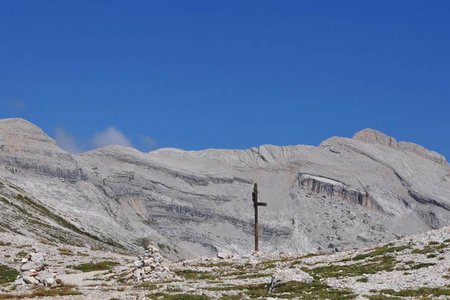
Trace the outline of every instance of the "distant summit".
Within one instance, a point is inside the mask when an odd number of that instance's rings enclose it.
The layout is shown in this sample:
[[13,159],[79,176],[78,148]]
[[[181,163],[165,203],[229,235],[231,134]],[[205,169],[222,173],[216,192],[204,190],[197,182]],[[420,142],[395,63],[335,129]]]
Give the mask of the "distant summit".
[[418,155],[444,165],[448,164],[444,156],[436,152],[427,149],[418,144],[407,142],[399,142],[394,138],[374,129],[364,129],[364,130],[357,132],[353,137],[354,140],[362,141],[368,143],[372,143],[390,147],[396,149],[400,149],[406,151],[412,152]]

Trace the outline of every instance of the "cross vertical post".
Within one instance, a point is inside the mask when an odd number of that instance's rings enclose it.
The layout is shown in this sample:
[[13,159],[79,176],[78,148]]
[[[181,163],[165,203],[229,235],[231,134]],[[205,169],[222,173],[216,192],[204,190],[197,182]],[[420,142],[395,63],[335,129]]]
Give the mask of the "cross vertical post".
[[252,198],[254,207],[254,212],[255,220],[254,227],[255,247],[255,252],[259,252],[259,230],[258,211],[258,206],[267,206],[267,203],[259,202],[258,201],[258,190],[257,183],[255,183],[254,186],[252,194]]

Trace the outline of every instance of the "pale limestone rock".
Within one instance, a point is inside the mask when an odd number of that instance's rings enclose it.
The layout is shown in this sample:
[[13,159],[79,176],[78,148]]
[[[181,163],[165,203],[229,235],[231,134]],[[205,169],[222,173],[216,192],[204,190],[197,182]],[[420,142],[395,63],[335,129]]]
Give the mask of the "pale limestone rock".
[[39,283],[39,282],[36,278],[28,276],[25,276],[23,279],[25,283],[29,284],[38,285]]
[[217,257],[217,258],[222,259],[230,259],[234,256],[233,255],[231,252],[224,250],[226,251],[222,251],[218,252]]
[[275,286],[285,283],[293,281],[300,282],[310,283],[314,280],[313,279],[309,274],[298,269],[284,269],[280,270],[277,270],[272,276],[272,277],[269,290],[271,291],[277,288]]
[[37,265],[35,262],[30,261],[22,265],[20,269],[22,270],[20,271],[29,271],[35,269],[39,268],[38,267],[38,263]]
[[26,284],[23,278],[19,278],[14,281],[14,285],[15,285],[17,286]]
[[[247,254],[253,247],[251,192],[254,182],[258,182],[260,190],[260,201],[269,205],[260,209],[261,236],[260,249],[264,252],[311,252],[326,248],[331,244],[341,250],[394,239],[399,236],[410,235],[450,224],[450,170],[444,159],[432,155],[419,147],[404,144],[379,132],[369,131],[359,134],[353,139],[334,137],[317,146],[280,146],[266,145],[245,150],[218,150],[188,151],[165,149],[144,153],[127,147],[111,146],[74,156],[62,150],[41,130],[29,122],[18,119],[0,120],[0,181],[4,187],[0,191],[0,196],[8,200],[0,203],[0,220],[26,236],[54,239],[69,240],[77,244],[89,244],[93,247],[115,248],[109,244],[117,243],[136,252],[141,250],[142,241],[151,240],[160,246],[164,255],[172,259],[212,256],[225,250],[237,255]],[[32,222],[23,216],[20,209],[28,211],[39,222]],[[63,218],[57,222],[41,208],[46,208],[51,215]],[[366,232],[365,239],[357,238],[358,232]],[[162,264],[159,258],[155,256],[155,263]],[[154,251],[154,244],[147,251]]]

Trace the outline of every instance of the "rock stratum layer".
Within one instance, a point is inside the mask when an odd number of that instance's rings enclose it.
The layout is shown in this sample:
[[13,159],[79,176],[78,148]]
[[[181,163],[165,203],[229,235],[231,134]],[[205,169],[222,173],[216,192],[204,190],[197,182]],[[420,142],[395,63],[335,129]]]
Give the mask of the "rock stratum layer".
[[334,137],[326,140],[319,146],[293,146],[283,147],[268,145],[246,150],[220,150],[186,151],[175,149],[162,149],[148,153],[143,153],[131,148],[112,146],[77,155],[69,154],[58,147],[54,141],[35,125],[20,119],[0,119],[0,230],[71,244],[139,251],[147,241],[155,242],[164,255],[172,259],[214,255],[221,250],[240,255],[250,252],[253,246],[253,208],[251,202],[253,183],[258,181],[260,201],[267,202],[268,206],[260,210],[261,250],[267,252],[307,252],[321,250],[342,250],[385,241],[450,225],[450,169],[444,157],[415,144],[400,142],[377,131],[368,129],[358,132],[353,139]]

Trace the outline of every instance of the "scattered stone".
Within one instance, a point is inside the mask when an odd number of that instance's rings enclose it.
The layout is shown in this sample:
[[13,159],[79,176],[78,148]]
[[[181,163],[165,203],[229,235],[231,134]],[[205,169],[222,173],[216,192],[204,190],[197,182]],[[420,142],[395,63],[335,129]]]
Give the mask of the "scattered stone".
[[310,283],[314,280],[313,279],[309,274],[298,269],[285,269],[281,270],[277,270],[272,276],[271,282],[270,285],[270,292],[278,285],[282,284],[283,283],[294,281],[301,282]]
[[218,252],[217,257],[217,258],[222,259],[231,259],[233,256],[233,254],[228,251],[225,250],[223,251]]
[[139,257],[136,261],[129,265],[124,268],[123,267],[115,269],[115,272],[122,278],[126,281],[143,282],[153,282],[155,281],[171,279],[176,277],[173,272],[171,272],[167,266],[169,263],[160,255],[159,250],[154,244],[150,244],[147,249],[144,255]]
[[39,283],[39,282],[36,278],[29,276],[25,276],[23,279],[24,282],[28,284],[38,285]]
[[19,278],[15,280],[14,285],[19,286],[17,285],[22,285],[26,284],[23,278]]
[[45,258],[45,253],[39,252],[32,252],[25,258],[20,261],[24,264],[19,269],[23,272],[15,282],[16,285],[31,284],[36,285],[51,286],[57,284],[56,276],[45,269],[46,265]]

